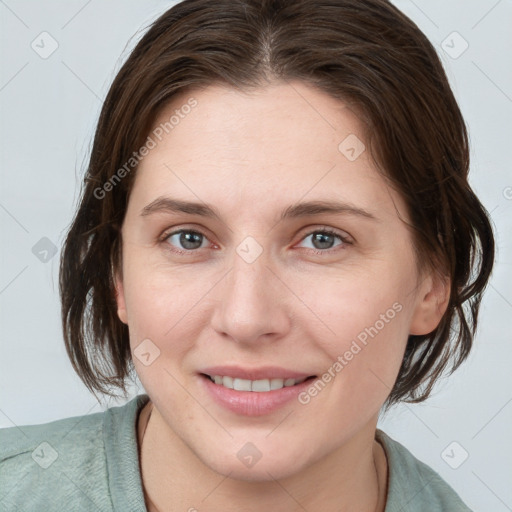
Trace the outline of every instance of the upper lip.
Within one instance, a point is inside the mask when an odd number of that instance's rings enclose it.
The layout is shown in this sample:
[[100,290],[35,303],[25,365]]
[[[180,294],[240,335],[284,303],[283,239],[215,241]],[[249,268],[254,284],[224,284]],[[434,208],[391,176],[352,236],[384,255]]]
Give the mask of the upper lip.
[[314,374],[295,371],[275,366],[269,366],[254,368],[244,368],[237,366],[216,366],[212,367],[209,367],[199,370],[199,372],[210,376],[229,376],[235,378],[250,380],[275,379],[300,379],[312,376]]

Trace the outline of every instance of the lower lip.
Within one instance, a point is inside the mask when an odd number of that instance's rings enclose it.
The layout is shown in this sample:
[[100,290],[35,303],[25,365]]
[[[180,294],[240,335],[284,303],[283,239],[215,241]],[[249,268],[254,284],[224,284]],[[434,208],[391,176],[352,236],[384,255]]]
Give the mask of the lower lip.
[[200,375],[203,384],[216,402],[222,406],[235,413],[247,416],[259,416],[269,414],[279,409],[289,402],[297,398],[300,392],[309,387],[314,378],[309,378],[299,384],[265,392],[239,391],[216,384],[209,378],[203,375]]

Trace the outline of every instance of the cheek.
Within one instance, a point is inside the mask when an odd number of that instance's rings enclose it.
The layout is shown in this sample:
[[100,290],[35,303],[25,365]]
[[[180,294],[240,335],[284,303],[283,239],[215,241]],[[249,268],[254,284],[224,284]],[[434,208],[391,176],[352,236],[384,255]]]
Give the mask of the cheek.
[[334,373],[337,384],[344,393],[348,391],[353,398],[358,396],[367,400],[370,395],[374,395],[380,398],[385,397],[391,390],[400,366],[407,341],[407,323],[405,319],[406,313],[402,304],[397,301],[390,304],[386,302],[375,304],[374,313],[346,310],[348,314],[346,321],[338,322],[339,334],[334,341],[324,348],[330,362],[326,372]]
[[314,321],[309,323],[309,336],[323,352],[325,364],[324,377],[331,385],[338,404],[341,400],[359,409],[365,401],[367,408],[372,400],[378,406],[391,391],[400,367],[408,338],[412,307],[410,291],[413,275],[407,276],[407,267],[400,271],[390,265],[386,268],[381,267],[379,272],[352,272],[326,286],[304,288],[304,303],[314,304],[314,314],[321,322]]
[[138,248],[126,257],[125,293],[132,352],[143,340],[150,339],[161,351],[171,355],[173,360],[179,360],[181,354],[187,351],[195,335],[202,327],[199,316],[206,303],[207,294],[212,285],[211,275],[202,274],[191,266],[178,268],[159,261],[153,261],[151,251]]
[[328,352],[338,355],[340,350],[349,348],[350,343],[355,340],[364,345],[373,339],[380,340],[381,349],[385,339],[387,348],[407,332],[411,306],[408,294],[408,280],[400,278],[393,278],[390,272],[372,276],[369,272],[362,276],[356,272],[322,286],[314,285],[304,288],[304,303],[312,305],[313,312],[323,326],[323,331],[330,334],[322,339]]

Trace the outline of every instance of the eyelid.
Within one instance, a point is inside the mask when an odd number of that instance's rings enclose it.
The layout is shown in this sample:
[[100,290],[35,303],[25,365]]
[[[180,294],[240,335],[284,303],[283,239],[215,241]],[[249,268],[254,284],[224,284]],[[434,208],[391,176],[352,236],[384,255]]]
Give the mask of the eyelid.
[[308,226],[307,228],[303,228],[306,230],[302,236],[301,234],[301,241],[306,237],[315,233],[322,232],[335,235],[340,237],[344,241],[347,243],[354,243],[355,241],[353,237],[347,232],[340,229],[336,228],[326,225],[316,225],[312,226]]
[[204,228],[195,227],[188,225],[183,225],[179,225],[167,228],[163,231],[161,235],[157,236],[159,241],[164,241],[171,236],[178,233],[183,232],[193,232],[202,235],[210,241],[210,237],[207,230]]

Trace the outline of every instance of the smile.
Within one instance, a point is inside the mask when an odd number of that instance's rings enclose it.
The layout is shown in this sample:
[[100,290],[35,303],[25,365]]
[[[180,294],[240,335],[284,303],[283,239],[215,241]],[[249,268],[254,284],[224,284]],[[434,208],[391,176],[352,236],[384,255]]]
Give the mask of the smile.
[[238,391],[267,392],[297,385],[312,377],[307,377],[299,379],[287,378],[277,378],[253,380],[230,377],[232,376],[207,375],[211,381],[220,386]]
[[274,413],[289,404],[292,406],[298,404],[296,397],[310,385],[311,381],[317,377],[306,374],[275,367],[269,367],[249,370],[235,367],[218,367],[205,369],[199,372],[200,381],[207,396],[224,409],[236,414],[246,416],[260,416]]

